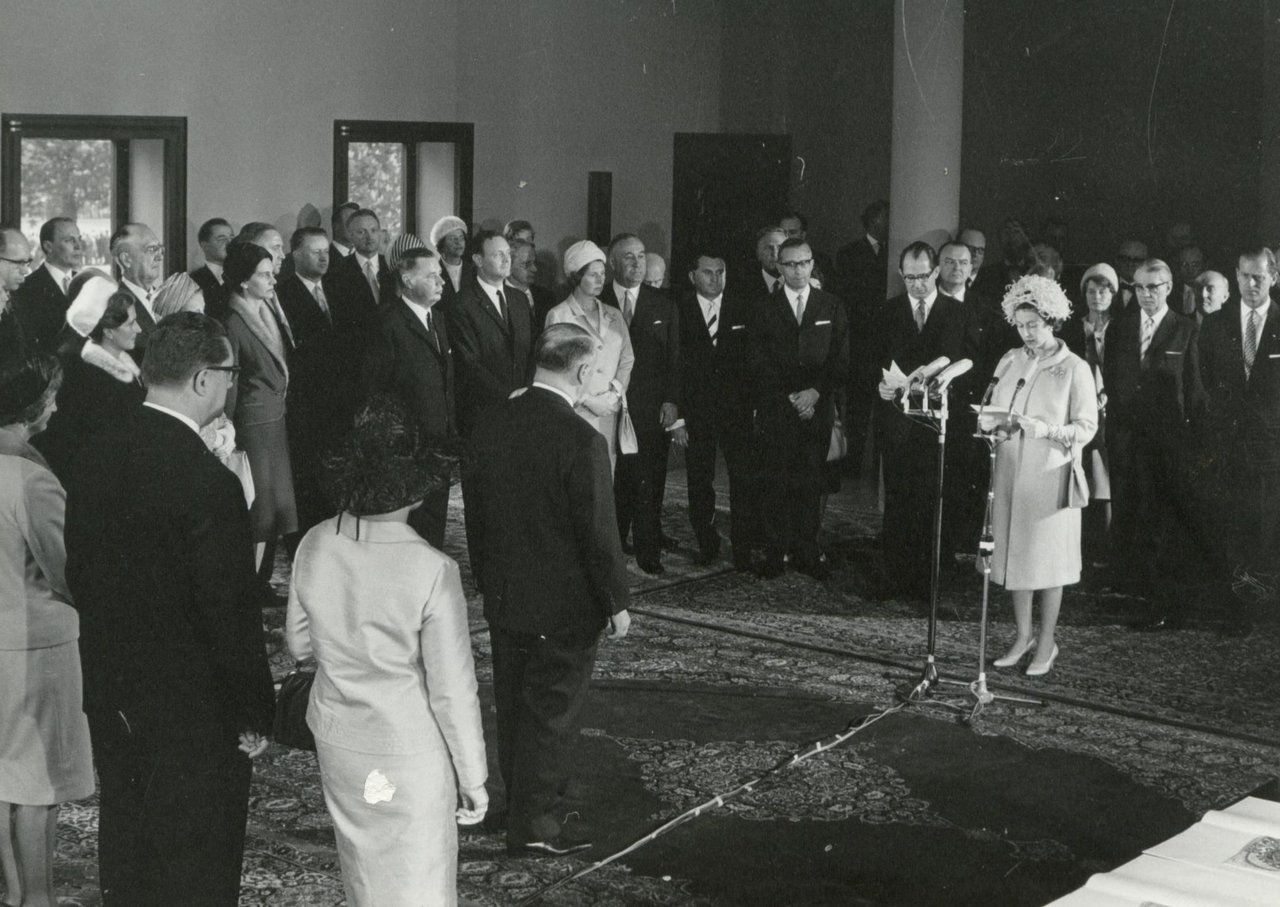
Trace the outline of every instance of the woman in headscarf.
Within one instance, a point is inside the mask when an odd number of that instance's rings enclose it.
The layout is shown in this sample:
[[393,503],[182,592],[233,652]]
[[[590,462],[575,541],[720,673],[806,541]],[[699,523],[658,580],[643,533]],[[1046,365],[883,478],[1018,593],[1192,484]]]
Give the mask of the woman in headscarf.
[[604,436],[608,445],[611,466],[616,466],[618,439],[618,415],[622,407],[634,362],[634,356],[627,327],[621,311],[613,306],[602,303],[599,297],[604,288],[606,255],[598,246],[588,239],[572,244],[564,253],[563,266],[572,294],[547,314],[546,326],[558,323],[574,323],[588,330],[599,344],[595,372],[575,410]]
[[[996,385],[991,396],[991,407],[1010,412],[1007,418],[979,414],[980,427],[999,437],[994,478],[992,579],[1010,591],[1018,635],[1008,652],[993,663],[997,667],[1013,667],[1029,654],[1034,655],[1025,672],[1029,677],[1049,673],[1059,652],[1055,632],[1064,586],[1080,581],[1080,509],[1088,499],[1080,456],[1097,427],[1097,393],[1088,365],[1053,334],[1070,315],[1070,303],[1060,286],[1047,276],[1027,275],[1015,281],[1001,302],[1007,320],[1016,327],[1025,345],[1004,355],[996,369]],[[1039,604],[1039,635],[1032,637],[1032,598]]]
[[152,303],[152,310],[157,322],[170,315],[183,311],[205,312],[205,300],[200,286],[185,272],[176,272],[166,279],[158,289]]
[[227,333],[239,371],[225,409],[235,426],[237,441],[248,455],[256,494],[250,512],[257,562],[261,568],[266,545],[297,529],[297,516],[286,426],[286,394],[289,375],[282,332],[270,306],[275,284],[273,258],[267,250],[253,243],[231,242],[224,266],[224,284],[228,292]]
[[61,484],[29,441],[44,428],[54,410],[62,370],[54,356],[43,355],[16,361],[0,369],[0,729],[0,865],[8,904],[54,907],[53,871],[59,804],[92,795],[94,784],[88,725],[82,710],[82,681],[78,645],[78,615],[72,606],[65,578],[64,517],[65,495]]
[[297,660],[315,659],[317,669],[307,709],[307,723],[314,734],[324,796],[334,825],[347,904],[353,907],[451,907],[456,904],[457,824],[480,823],[487,808],[487,766],[465,602],[457,563],[425,542],[408,524],[408,514],[444,481],[450,464],[427,447],[400,402],[378,395],[357,415],[355,429],[322,463],[322,482],[339,514],[313,527],[302,540],[295,558],[286,622],[288,648]]
[[136,301],[131,293],[122,290],[112,281],[100,276],[93,276],[81,285],[67,312],[67,323],[82,343],[66,345],[63,363],[65,374],[57,411],[37,444],[55,474],[65,481],[77,453],[98,432],[116,423],[125,415],[142,404],[146,394],[140,379],[140,371],[132,356],[141,328],[136,319]]

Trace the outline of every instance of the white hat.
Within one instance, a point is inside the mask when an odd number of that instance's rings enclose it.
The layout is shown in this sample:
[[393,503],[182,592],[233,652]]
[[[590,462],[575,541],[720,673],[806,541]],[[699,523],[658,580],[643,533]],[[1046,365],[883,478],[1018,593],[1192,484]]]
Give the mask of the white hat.
[[432,226],[428,237],[432,247],[437,247],[443,237],[455,231],[460,230],[465,234],[468,229],[467,224],[459,217],[452,215],[448,215],[441,218]]
[[109,299],[120,289],[115,282],[104,277],[94,276],[84,283],[68,308],[66,321],[77,333],[87,338],[97,326],[106,310]]
[[593,242],[589,240],[581,240],[570,246],[565,252],[563,258],[563,265],[566,276],[570,276],[587,265],[595,261],[605,262],[607,260],[604,252]]

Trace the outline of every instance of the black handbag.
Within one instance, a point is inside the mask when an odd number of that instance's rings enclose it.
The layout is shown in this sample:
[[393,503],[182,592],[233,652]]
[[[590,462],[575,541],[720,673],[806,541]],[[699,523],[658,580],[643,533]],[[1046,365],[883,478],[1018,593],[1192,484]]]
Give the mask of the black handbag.
[[277,694],[275,715],[271,737],[277,742],[292,748],[315,752],[316,747],[314,737],[306,721],[308,702],[315,675],[315,671],[296,668],[283,679]]

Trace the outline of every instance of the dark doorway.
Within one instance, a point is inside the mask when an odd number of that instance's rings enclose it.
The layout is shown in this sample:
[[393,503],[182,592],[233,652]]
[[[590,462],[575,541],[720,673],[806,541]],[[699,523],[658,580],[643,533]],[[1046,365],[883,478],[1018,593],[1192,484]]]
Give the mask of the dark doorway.
[[696,247],[706,243],[722,250],[732,279],[750,271],[754,262],[755,232],[785,209],[790,181],[791,136],[770,134],[719,134],[677,133],[674,137],[671,286],[685,288]]

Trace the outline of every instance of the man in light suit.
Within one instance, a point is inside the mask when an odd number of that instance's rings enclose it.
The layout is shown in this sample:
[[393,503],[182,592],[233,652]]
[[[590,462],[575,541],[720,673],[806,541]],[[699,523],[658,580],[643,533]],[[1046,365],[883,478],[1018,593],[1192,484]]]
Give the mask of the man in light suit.
[[828,566],[818,544],[824,466],[836,413],[836,398],[846,385],[849,353],[847,317],[837,297],[809,285],[814,257],[806,241],[788,238],[780,247],[777,260],[785,283],[757,304],[749,331],[749,355],[753,398],[761,444],[762,470],[762,515],[765,519],[766,558],[759,571],[766,578],[781,575],[785,556],[790,555],[792,568],[821,580],[828,575]]
[[1113,511],[1112,540],[1118,577],[1129,590],[1147,596],[1155,595],[1168,610],[1147,629],[1177,629],[1184,622],[1186,597],[1170,584],[1194,552],[1185,545],[1199,534],[1200,526],[1190,509],[1191,493],[1184,464],[1191,439],[1189,422],[1205,404],[1198,363],[1197,323],[1192,319],[1174,312],[1167,303],[1174,285],[1171,269],[1161,260],[1151,258],[1133,272],[1133,288],[1139,310],[1117,322],[1109,331],[1103,377],[1108,399],[1107,444],[1110,460]]
[[673,438],[679,447],[687,443],[687,434],[679,417],[680,381],[679,327],[674,305],[666,294],[645,284],[646,254],[643,242],[632,234],[621,234],[613,238],[607,253],[611,279],[600,296],[602,301],[619,309],[627,326],[635,359],[625,397],[636,434],[638,453],[618,456],[614,485],[619,534],[623,542],[634,531],[634,548],[638,566],[648,574],[659,575],[665,571],[661,563],[661,512],[670,444]]
[[[1228,565],[1238,565],[1246,583],[1251,573],[1280,573],[1280,317],[1272,317],[1270,294],[1278,279],[1275,255],[1267,248],[1257,248],[1240,255],[1236,275],[1241,299],[1228,301],[1219,311],[1204,317],[1199,338],[1199,365],[1208,403],[1204,447],[1227,491],[1212,529],[1223,530]],[[1247,633],[1247,620],[1240,620],[1236,627]]]
[[[435,309],[442,295],[443,281],[439,259],[431,249],[409,250],[397,264],[398,301],[381,309],[377,314],[373,334],[363,360],[362,387],[365,397],[383,391],[401,399],[427,435],[440,440],[456,437],[454,362],[445,320]],[[443,548],[448,509],[449,483],[446,477],[439,490],[431,494],[410,516],[410,525],[438,550]]]
[[205,262],[202,266],[190,272],[190,276],[201,288],[205,303],[205,313],[221,320],[226,319],[228,290],[223,286],[223,267],[226,257],[227,246],[236,234],[230,223],[224,218],[212,218],[203,223],[199,229],[197,237]]
[[681,410],[689,436],[686,454],[689,517],[699,549],[698,564],[710,564],[720,552],[721,538],[715,527],[715,475],[717,448],[723,453],[728,475],[732,556],[735,568],[743,572],[752,569],[752,549],[757,537],[755,472],[751,460],[752,403],[749,390],[748,335],[751,311],[743,297],[725,289],[725,260],[712,248],[703,248],[688,278],[693,288],[680,299],[678,314],[682,373]]
[[75,221],[67,217],[54,217],[41,226],[40,242],[45,258],[43,264],[26,278],[11,300],[15,316],[20,321],[31,353],[43,352],[57,353],[57,337],[65,327],[69,285],[83,262],[83,253],[79,229]]
[[[934,518],[936,502],[937,436],[903,414],[899,394],[882,381],[878,387],[876,434],[881,450],[884,478],[884,513],[882,543],[888,591],[918,599],[929,598]],[[893,362],[906,375],[944,355],[954,362],[976,356],[976,335],[970,308],[938,291],[938,255],[926,242],[909,243],[900,255],[899,271],[908,292],[887,301],[874,330],[878,366],[887,370]],[[941,563],[954,562],[955,541],[944,534]],[[957,395],[964,384],[952,385]]]
[[508,852],[559,857],[589,848],[591,843],[563,825],[565,810],[556,808],[568,785],[572,745],[589,688],[600,633],[608,626],[610,639],[620,639],[629,631],[629,587],[616,529],[606,440],[573,411],[596,364],[596,341],[585,329],[573,324],[555,324],[541,334],[534,349],[536,372],[527,393],[483,413],[472,435],[466,469],[475,494],[477,555],[473,565],[491,632],[499,765],[506,789],[507,813],[495,815],[489,827],[506,826]]
[[80,647],[85,679],[84,711],[89,718],[101,795],[98,841],[100,883],[105,907],[157,907],[174,904],[231,907],[238,902],[252,760],[265,751],[275,709],[254,585],[253,549],[244,494],[237,479],[205,446],[198,431],[221,413],[237,367],[223,327],[200,313],[177,313],[153,332],[141,372],[148,389],[146,404],[86,449],[69,485],[66,518],[67,578],[80,619]]
[[116,230],[110,238],[110,251],[120,279],[121,288],[129,291],[135,298],[135,317],[141,330],[132,354],[139,362],[144,356],[146,340],[157,325],[151,303],[163,274],[164,246],[150,227],[142,223],[126,223]]

